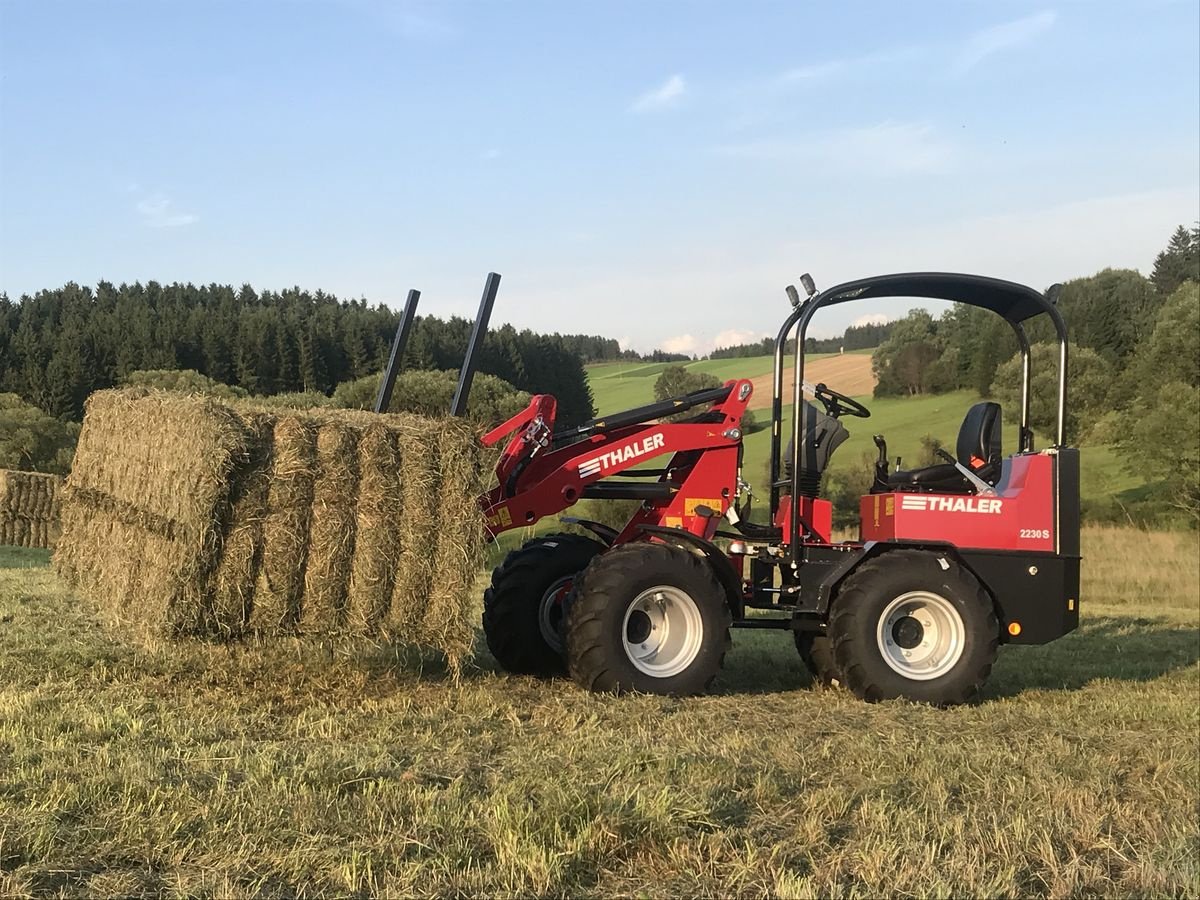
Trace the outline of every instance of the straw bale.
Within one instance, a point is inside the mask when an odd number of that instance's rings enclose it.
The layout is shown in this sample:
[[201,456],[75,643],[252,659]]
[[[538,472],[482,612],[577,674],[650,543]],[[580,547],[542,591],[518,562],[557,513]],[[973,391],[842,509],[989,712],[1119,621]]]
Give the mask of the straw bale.
[[415,637],[414,632],[420,624],[433,579],[432,548],[435,542],[440,478],[437,451],[438,421],[414,416],[390,415],[400,449],[404,475],[401,488],[403,514],[395,518],[392,524],[399,542],[400,555],[390,601],[390,614],[386,622],[389,634]]
[[317,427],[316,444],[317,465],[309,530],[307,562],[304,573],[303,627],[307,631],[330,632],[342,630],[347,622],[349,584],[356,537],[359,482],[359,464],[358,460],[359,430],[348,422],[325,417]]
[[57,498],[61,481],[57,475],[11,470],[0,470],[0,544],[28,547],[51,548],[57,531]]
[[228,498],[235,466],[245,457],[245,431],[234,412],[209,398],[138,389],[96,392],[89,399],[71,474],[64,489],[63,533],[56,554],[59,570],[115,615],[171,632],[203,630],[209,617],[209,579],[222,536],[219,527]]
[[298,621],[301,607],[316,463],[314,421],[303,416],[287,415],[275,419],[267,478],[267,503],[262,525],[262,555],[250,618],[250,626],[257,631],[293,630]]
[[351,563],[347,610],[347,624],[350,630],[372,632],[381,624],[389,610],[401,548],[397,527],[403,513],[402,486],[402,461],[393,427],[381,419],[379,423],[365,427],[360,437],[357,457],[360,477],[356,521],[356,535]]
[[473,613],[476,599],[472,592],[486,538],[482,517],[463,516],[462,511],[474,508],[484,487],[483,458],[474,435],[460,422],[450,420],[442,424],[438,437],[439,487],[434,532],[436,539],[430,542],[432,567],[431,584],[419,628],[410,628],[419,642],[441,648],[456,671],[460,660],[470,655],[474,638]]
[[[471,592],[482,554],[483,526],[477,503],[484,455],[474,431],[459,420],[326,409],[302,412],[239,402],[232,407],[210,399],[139,389],[96,393],[89,402],[73,471],[64,490],[56,565],[78,589],[121,618],[170,633],[197,633],[229,640],[245,633],[365,634],[441,648],[456,671],[472,647],[474,598]],[[10,519],[0,519],[0,539],[15,531]],[[58,500],[46,493],[38,508],[53,509]]]
[[268,416],[249,414],[243,417],[248,451],[241,467],[243,477],[236,479],[231,488],[228,518],[224,525],[220,557],[215,569],[212,588],[212,615],[217,634],[223,637],[238,637],[249,627],[255,591],[263,556],[263,524],[266,517],[269,486],[269,467],[273,440],[274,424]]

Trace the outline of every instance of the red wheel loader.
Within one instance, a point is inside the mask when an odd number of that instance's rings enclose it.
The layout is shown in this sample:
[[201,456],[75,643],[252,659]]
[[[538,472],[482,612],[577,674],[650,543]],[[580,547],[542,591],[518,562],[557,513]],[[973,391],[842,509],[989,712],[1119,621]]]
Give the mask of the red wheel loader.
[[[639,501],[638,509],[619,531],[594,522],[572,520],[591,534],[548,534],[528,541],[496,567],[484,598],[483,626],[490,650],[505,670],[544,676],[566,670],[579,685],[594,691],[694,694],[707,689],[724,661],[731,628],[772,628],[791,633],[798,651],[818,682],[841,684],[867,701],[901,698],[938,705],[961,704],[978,694],[1002,644],[1041,644],[1077,627],[1079,575],[1079,453],[1064,442],[1068,332],[1056,304],[1058,285],[1044,294],[1015,283],[972,275],[911,272],[861,279],[818,292],[807,274],[801,281],[807,297],[788,287],[792,308],[775,341],[771,434],[769,525],[750,521],[748,486],[741,476],[743,448],[740,422],[754,388],[746,379],[559,429],[552,395],[534,396],[527,409],[485,436],[486,445],[504,444],[496,469],[497,485],[480,500],[491,536],[564,512],[582,499]],[[890,468],[883,436],[873,436],[879,451],[871,493],[861,498],[859,540],[833,541],[831,504],[819,496],[821,477],[834,451],[849,437],[843,418],[870,418],[867,407],[825,385],[804,382],[806,330],[815,312],[833,304],[878,298],[927,298],[963,302],[996,312],[1013,327],[1024,363],[1017,447],[1006,456],[1001,449],[1001,406],[983,401],[967,409],[953,455],[943,452],[944,463],[906,471]],[[1029,423],[1031,356],[1024,321],[1048,316],[1059,340],[1057,422],[1053,445],[1037,450]],[[784,350],[794,337],[795,357],[790,396],[790,435],[784,436]],[[470,347],[463,377],[469,389]]]

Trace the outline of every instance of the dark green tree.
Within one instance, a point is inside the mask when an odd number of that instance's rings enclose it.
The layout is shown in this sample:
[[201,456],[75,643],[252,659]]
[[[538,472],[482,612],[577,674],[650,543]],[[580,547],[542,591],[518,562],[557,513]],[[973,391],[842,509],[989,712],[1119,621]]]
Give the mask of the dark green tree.
[[1159,294],[1165,297],[1172,294],[1187,281],[1200,282],[1200,223],[1190,231],[1182,225],[1178,226],[1171,238],[1166,249],[1159,253],[1155,260],[1151,280]]

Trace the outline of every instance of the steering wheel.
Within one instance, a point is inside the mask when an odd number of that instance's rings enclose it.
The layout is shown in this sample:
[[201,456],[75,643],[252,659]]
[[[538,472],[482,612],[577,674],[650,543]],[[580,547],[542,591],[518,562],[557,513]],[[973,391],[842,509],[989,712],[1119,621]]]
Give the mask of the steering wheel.
[[828,415],[836,419],[843,415],[848,415],[863,418],[869,418],[871,414],[867,408],[857,401],[847,396],[829,388],[823,383],[818,383],[813,390],[814,397],[821,401]]

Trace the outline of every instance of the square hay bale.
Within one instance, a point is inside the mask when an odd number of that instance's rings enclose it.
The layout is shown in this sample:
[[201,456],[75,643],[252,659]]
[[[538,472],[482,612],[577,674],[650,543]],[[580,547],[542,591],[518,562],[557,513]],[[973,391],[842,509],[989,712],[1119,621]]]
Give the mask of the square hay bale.
[[484,453],[475,431],[458,420],[325,409],[306,412],[241,403],[231,407],[206,398],[143,390],[102,391],[89,401],[74,468],[66,487],[57,566],[71,582],[119,618],[170,634],[198,633],[224,640],[246,634],[377,635],[443,650],[455,671],[472,646],[473,581],[482,558],[483,526],[477,504]]
[[58,532],[60,477],[50,474],[0,469],[0,544],[51,549]]
[[71,473],[64,489],[63,533],[55,557],[61,573],[115,617],[168,632],[203,631],[209,624],[210,577],[223,541],[222,524],[236,470],[246,456],[246,431],[236,413],[210,398],[136,389],[97,392],[89,398]]
[[346,422],[324,416],[316,428],[316,473],[313,485],[313,500],[309,527],[307,559],[304,572],[303,619],[305,631],[336,632],[345,629],[347,624],[349,588],[358,524],[357,512],[360,480],[359,447],[360,431]]

